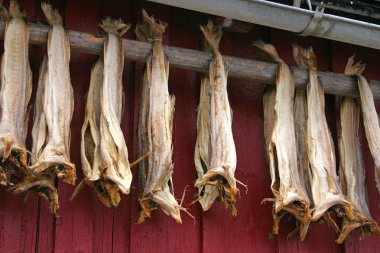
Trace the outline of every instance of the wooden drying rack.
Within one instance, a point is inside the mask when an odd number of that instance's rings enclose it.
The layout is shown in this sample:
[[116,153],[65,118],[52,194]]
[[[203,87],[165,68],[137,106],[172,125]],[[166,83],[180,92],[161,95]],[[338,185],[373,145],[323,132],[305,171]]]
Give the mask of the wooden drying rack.
[[[222,57],[228,61],[229,76],[234,77],[258,81],[263,84],[274,84],[276,79],[276,73],[277,65],[272,63],[227,56]],[[165,54],[168,56],[171,67],[186,69],[199,72],[204,72],[208,71],[211,54],[200,51],[182,48],[168,46],[164,46]],[[359,97],[357,82],[356,78],[334,73],[324,72],[317,72],[322,83],[326,93],[337,95],[355,97]],[[92,34],[68,30],[68,36],[70,41],[71,49],[79,52],[93,54],[101,54],[103,50],[103,46],[104,38]],[[123,39],[124,50],[125,58],[134,61],[144,62],[151,49],[150,43],[135,41],[133,40]],[[41,45],[46,44],[48,35],[49,26],[31,23],[30,22],[29,27],[31,44]],[[296,86],[298,88],[305,89],[308,81],[308,74],[307,70],[296,67],[292,67]],[[380,98],[380,81],[370,81],[375,100]],[[5,24],[3,21],[0,21],[0,37],[3,38]]]

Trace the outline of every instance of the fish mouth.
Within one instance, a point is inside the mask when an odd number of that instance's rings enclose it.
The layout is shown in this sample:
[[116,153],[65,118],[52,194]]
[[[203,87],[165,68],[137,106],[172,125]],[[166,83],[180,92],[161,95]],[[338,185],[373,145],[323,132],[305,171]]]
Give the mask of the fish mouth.
[[65,159],[61,159],[63,158],[58,156],[55,157],[53,156],[48,159],[43,161],[38,162],[34,165],[30,167],[30,171],[31,170],[36,174],[44,174],[48,173],[52,174],[56,174],[58,178],[62,180],[62,182],[69,183],[67,184],[75,185],[76,178],[75,165],[71,163]]
[[203,188],[207,185],[215,186],[219,193],[217,200],[223,203],[225,207],[231,215],[236,216],[237,214],[237,210],[235,205],[236,201],[236,196],[238,192],[237,188],[231,186],[231,181],[236,179],[231,179],[229,180],[224,176],[220,173],[216,172],[210,169],[202,178],[198,179],[195,183],[195,187],[201,188],[201,193],[204,192]]
[[117,207],[120,202],[121,198],[119,192],[119,190],[118,185],[109,180],[100,179],[93,182],[92,183],[92,184],[96,191],[98,197],[101,202],[108,207]]
[[59,207],[58,200],[58,192],[54,182],[56,180],[48,175],[40,175],[32,177],[26,177],[23,181],[12,188],[16,194],[26,192],[30,190],[34,190],[36,192],[42,197],[46,199],[49,205],[50,210],[53,215],[57,216],[57,211]]

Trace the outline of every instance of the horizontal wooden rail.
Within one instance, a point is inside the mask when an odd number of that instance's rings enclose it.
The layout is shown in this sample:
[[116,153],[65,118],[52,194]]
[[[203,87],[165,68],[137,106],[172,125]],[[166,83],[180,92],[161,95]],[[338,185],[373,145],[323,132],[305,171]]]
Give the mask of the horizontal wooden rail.
[[[228,61],[229,76],[234,77],[259,81],[264,84],[275,84],[277,65],[265,62],[227,56],[222,57]],[[200,51],[182,48],[168,46],[164,46],[165,52],[169,59],[170,65],[173,67],[202,72],[208,71],[209,62],[212,54]],[[318,75],[324,87],[326,93],[337,95],[355,97],[359,97],[356,78],[334,73],[324,72],[318,72]],[[101,54],[103,49],[103,44],[104,38],[92,34],[69,30],[68,34],[72,50],[85,53],[94,54]],[[151,49],[151,45],[148,43],[125,39],[123,39],[125,58],[130,60],[144,62]],[[38,24],[30,23],[30,43],[40,45],[46,44],[49,27]],[[297,88],[305,89],[308,81],[308,72],[304,69],[296,67],[292,67],[295,81]],[[380,81],[370,81],[375,99],[380,99]],[[0,36],[2,37],[4,33],[4,22],[0,20]]]

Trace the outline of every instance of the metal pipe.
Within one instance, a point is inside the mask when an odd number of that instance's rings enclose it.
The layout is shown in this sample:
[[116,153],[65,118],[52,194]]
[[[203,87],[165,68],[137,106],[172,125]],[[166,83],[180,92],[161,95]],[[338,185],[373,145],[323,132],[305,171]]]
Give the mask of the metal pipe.
[[[211,14],[262,25],[297,33],[301,33],[308,25],[314,14],[313,11],[298,8],[281,4],[260,0],[148,0],[150,1]],[[311,36],[319,37],[367,47],[376,49],[380,49],[380,26],[370,23],[355,20],[328,14],[324,14],[320,22],[319,22]]]
[[298,7],[298,9],[301,5],[301,0],[293,0],[293,7]]

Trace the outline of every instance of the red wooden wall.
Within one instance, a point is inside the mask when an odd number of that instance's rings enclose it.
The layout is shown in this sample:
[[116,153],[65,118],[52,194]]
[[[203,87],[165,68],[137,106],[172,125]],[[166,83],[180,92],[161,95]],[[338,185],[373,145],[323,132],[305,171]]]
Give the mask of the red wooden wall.
[[[84,188],[72,203],[68,200],[73,190],[72,186],[59,184],[60,209],[58,218],[51,217],[46,203],[37,196],[31,196],[24,205],[22,196],[12,194],[0,188],[0,252],[208,252],[379,252],[380,238],[360,239],[354,234],[341,246],[333,242],[337,237],[328,225],[312,225],[306,240],[302,243],[296,238],[287,241],[286,236],[292,229],[295,221],[283,219],[280,236],[270,239],[272,220],[270,204],[261,204],[262,198],[271,197],[269,173],[265,159],[263,133],[262,93],[264,86],[253,81],[230,78],[228,86],[231,105],[234,111],[233,129],[238,159],[237,178],[248,185],[248,194],[243,188],[237,203],[238,217],[230,217],[218,202],[209,212],[202,213],[198,204],[190,206],[195,221],[183,214],[183,225],[177,224],[169,217],[158,211],[142,225],[136,225],[138,210],[135,179],[130,196],[123,196],[120,206],[114,209],[104,208],[90,188]],[[206,23],[210,16],[142,1],[92,0],[56,0],[51,2],[60,10],[67,28],[86,32],[99,33],[98,22],[105,17],[121,18],[133,24],[141,21],[141,9],[145,8],[148,12],[169,23],[163,42],[168,45],[201,50],[202,38],[198,25]],[[253,58],[253,52],[248,46],[253,40],[260,39],[273,43],[278,50],[281,57],[294,66],[290,42],[297,42],[305,46],[313,45],[318,57],[320,70],[342,72],[349,56],[354,53],[368,65],[365,75],[372,79],[380,79],[378,68],[380,51],[372,50],[315,38],[303,39],[286,32],[255,26],[248,34],[234,34],[226,32],[222,38],[221,49],[223,54],[247,58]],[[199,73],[177,69],[170,69],[169,91],[176,96],[176,106],[174,128],[174,188],[178,199],[188,184],[185,203],[190,203],[195,193],[193,185],[196,175],[193,163],[193,154],[196,136],[196,119],[200,78]],[[75,97],[75,109],[72,124],[71,158],[77,165],[78,183],[83,177],[80,167],[80,134],[84,113],[85,96],[89,83],[91,66],[95,60],[95,56],[72,52],[70,68]],[[123,78],[124,88],[126,92],[126,109],[122,124],[131,159],[136,159],[136,141],[135,137],[141,76],[143,65],[126,60]],[[379,195],[375,186],[373,164],[365,138],[361,138],[367,171],[367,181],[372,215],[380,223]],[[31,45],[30,54],[35,91],[39,66],[46,48]],[[22,0],[31,22],[45,21],[38,1]],[[327,106],[326,110],[333,135],[336,139],[336,112],[338,107],[335,96],[327,96]],[[125,37],[135,38],[132,28]]]

